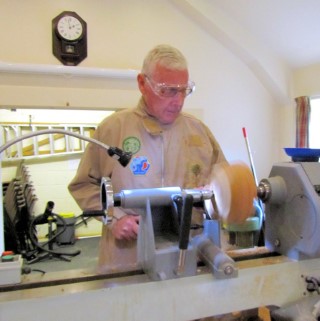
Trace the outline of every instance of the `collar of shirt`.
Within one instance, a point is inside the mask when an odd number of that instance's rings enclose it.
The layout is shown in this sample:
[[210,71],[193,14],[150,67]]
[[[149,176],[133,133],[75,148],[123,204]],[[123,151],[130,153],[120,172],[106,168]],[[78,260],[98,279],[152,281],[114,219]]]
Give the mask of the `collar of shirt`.
[[174,123],[170,124],[162,124],[155,118],[149,115],[146,111],[146,106],[144,101],[142,97],[141,98],[135,112],[142,118],[142,122],[144,127],[146,131],[152,135],[160,135],[162,132],[171,128],[174,126]]

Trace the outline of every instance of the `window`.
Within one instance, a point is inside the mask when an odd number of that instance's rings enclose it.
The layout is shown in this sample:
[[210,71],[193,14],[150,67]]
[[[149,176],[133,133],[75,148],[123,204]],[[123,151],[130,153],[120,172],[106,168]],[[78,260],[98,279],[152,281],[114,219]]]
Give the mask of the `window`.
[[320,148],[320,97],[310,98],[311,112],[309,124],[309,147],[312,148]]
[[[98,110],[65,110],[43,109],[18,109],[10,110],[0,109],[0,139],[1,143],[7,143],[24,135],[29,135],[37,131],[50,130],[64,130],[92,138],[97,125],[106,117],[114,111]],[[64,156],[68,154],[82,153],[86,146],[87,142],[57,132],[53,134],[48,133],[41,135],[41,138],[31,138],[21,141],[18,141],[4,152],[3,160],[8,161],[31,157],[50,156],[57,155]]]

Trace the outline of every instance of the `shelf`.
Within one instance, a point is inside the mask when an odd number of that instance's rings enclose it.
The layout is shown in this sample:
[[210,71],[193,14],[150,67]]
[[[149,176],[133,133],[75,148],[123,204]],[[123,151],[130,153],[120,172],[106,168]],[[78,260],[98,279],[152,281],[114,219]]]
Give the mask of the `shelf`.
[[39,64],[33,64],[11,63],[0,61],[0,85],[9,86],[36,86],[41,87],[45,86],[56,87],[93,88],[115,88],[122,87],[131,88],[136,88],[136,77],[139,72],[138,70],[128,69],[111,69],[71,66]]
[[30,64],[12,63],[4,62],[0,61],[0,73],[39,75],[61,75],[68,78],[73,77],[105,78],[108,79],[135,79],[138,72],[137,70],[127,69],[115,69],[93,68],[88,67],[68,66],[58,65],[36,64]]

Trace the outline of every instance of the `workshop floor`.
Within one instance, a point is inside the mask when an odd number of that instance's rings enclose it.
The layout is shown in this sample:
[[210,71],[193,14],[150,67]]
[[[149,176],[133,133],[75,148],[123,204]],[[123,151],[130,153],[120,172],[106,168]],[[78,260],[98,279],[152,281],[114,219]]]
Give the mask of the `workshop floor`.
[[88,238],[83,238],[77,239],[73,245],[65,245],[57,247],[55,246],[54,250],[61,252],[73,252],[77,250],[81,250],[80,254],[72,257],[70,255],[65,257],[70,258],[70,262],[65,261],[60,259],[56,257],[46,257],[42,259],[37,262],[30,264],[26,261],[23,266],[31,268],[31,270],[41,270],[47,272],[53,272],[69,270],[80,269],[93,269],[97,266],[98,253],[98,249],[100,237],[90,237]]

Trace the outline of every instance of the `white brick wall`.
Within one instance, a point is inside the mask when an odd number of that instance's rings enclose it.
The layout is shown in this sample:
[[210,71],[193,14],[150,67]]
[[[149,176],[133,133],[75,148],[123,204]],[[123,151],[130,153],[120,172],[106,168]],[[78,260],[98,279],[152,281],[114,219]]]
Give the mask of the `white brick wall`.
[[[35,189],[35,193],[38,199],[35,204],[33,215],[38,215],[43,213],[48,201],[53,201],[55,205],[53,212],[57,214],[62,213],[74,213],[77,218],[82,212],[70,194],[67,188],[68,184],[74,176],[79,163],[79,159],[60,159],[56,158],[49,158],[45,160],[29,161],[25,163],[30,175],[30,180],[33,184]],[[76,237],[91,236],[101,235],[101,223],[94,219],[90,219],[87,225],[82,225],[76,228]],[[2,168],[3,181],[9,181],[15,177],[16,170],[15,166]],[[40,238],[44,237],[48,232],[47,225],[38,225],[38,234]]]
[[[35,193],[38,197],[32,215],[38,215],[43,213],[48,201],[55,202],[54,213],[74,213],[77,218],[82,212],[69,193],[67,187],[69,183],[76,173],[81,155],[77,156],[73,155],[65,156],[55,156],[44,158],[43,157],[30,159],[25,158],[24,163],[28,169],[31,176],[30,180],[34,183]],[[114,111],[100,110],[76,110],[59,110],[59,111],[47,109],[18,109],[14,111],[4,109],[0,109],[0,114],[1,122],[14,123],[21,124],[30,121],[34,123],[44,124],[42,129],[47,129],[48,121],[53,125],[62,123],[75,124],[82,124],[85,126],[92,126],[97,124],[104,118],[111,114]],[[82,225],[76,229],[76,237],[91,236],[101,235],[101,222],[91,218],[87,225]],[[10,181],[16,176],[17,164],[10,165],[2,163],[1,172],[2,181],[6,182]],[[47,234],[48,230],[46,225],[38,225],[38,236],[41,238]],[[28,142],[24,140],[24,147],[32,143],[32,139]],[[47,145],[42,148],[48,151],[49,147]]]

